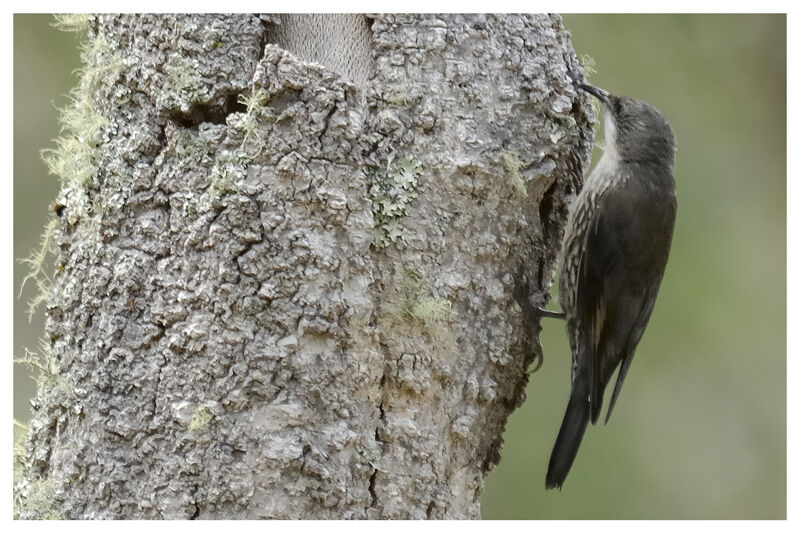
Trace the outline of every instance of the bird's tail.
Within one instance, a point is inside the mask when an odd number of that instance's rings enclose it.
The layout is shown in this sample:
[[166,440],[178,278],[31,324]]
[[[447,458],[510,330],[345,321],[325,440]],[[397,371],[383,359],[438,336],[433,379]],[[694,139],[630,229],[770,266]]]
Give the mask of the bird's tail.
[[546,489],[561,488],[575,458],[589,419],[589,391],[583,380],[578,379],[573,387],[568,406],[551,455],[546,480]]

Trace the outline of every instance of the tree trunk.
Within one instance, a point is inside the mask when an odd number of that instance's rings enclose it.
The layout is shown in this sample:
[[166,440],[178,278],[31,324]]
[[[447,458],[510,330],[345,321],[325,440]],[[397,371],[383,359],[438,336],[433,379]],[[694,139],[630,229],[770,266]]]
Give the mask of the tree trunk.
[[558,15],[305,15],[259,16],[243,15],[103,15],[88,19],[83,75],[61,139],[47,159],[64,184],[56,206],[56,270],[47,306],[46,355],[53,367],[36,398],[23,474],[16,487],[19,517],[128,518],[477,518],[484,477],[498,461],[507,417],[523,401],[529,366],[541,355],[534,306],[546,305],[569,200],[579,187],[592,142],[593,113],[586,97],[575,92],[568,72],[581,69]]

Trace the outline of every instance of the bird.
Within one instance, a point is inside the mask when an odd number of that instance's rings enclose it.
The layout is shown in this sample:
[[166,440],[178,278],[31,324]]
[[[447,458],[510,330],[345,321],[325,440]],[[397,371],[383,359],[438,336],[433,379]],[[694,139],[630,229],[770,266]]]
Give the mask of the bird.
[[570,208],[561,251],[559,283],[559,298],[568,333],[572,356],[571,391],[567,408],[550,459],[545,483],[546,489],[561,488],[575,458],[589,420],[596,424],[602,408],[604,392],[617,367],[619,371],[605,420],[607,424],[636,351],[653,310],[658,290],[665,271],[674,229],[677,207],[674,175],[675,137],[667,121],[659,111],[644,101],[626,96],[618,96],[596,87],[576,82],[577,88],[593,96],[600,102],[604,117],[604,153]]

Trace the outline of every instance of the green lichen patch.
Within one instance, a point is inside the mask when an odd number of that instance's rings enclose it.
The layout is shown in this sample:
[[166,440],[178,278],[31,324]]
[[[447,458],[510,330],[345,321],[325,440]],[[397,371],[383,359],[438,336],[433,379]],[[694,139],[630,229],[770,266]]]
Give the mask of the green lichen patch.
[[58,388],[66,393],[72,393],[73,387],[60,376],[58,364],[48,345],[44,340],[40,340],[38,351],[34,352],[26,348],[24,357],[14,359],[14,363],[22,364],[28,366],[32,372],[32,377],[37,384],[39,391],[45,388],[52,389]]
[[410,88],[407,86],[393,86],[388,88],[384,92],[383,97],[386,102],[395,106],[407,106],[413,102],[413,98],[410,93]]
[[82,194],[89,185],[99,165],[100,157],[98,147],[101,141],[100,136],[101,131],[108,123],[107,119],[95,110],[88,97],[73,98],[69,106],[62,109],[61,124],[62,135],[54,141],[57,148],[44,150],[42,156],[50,172],[60,179],[65,194],[68,219],[73,224],[82,216],[88,214],[88,205]]
[[414,322],[421,325],[427,330],[431,330],[447,321],[455,315],[451,302],[435,295],[423,278],[415,274],[406,272],[396,294],[395,298],[391,299],[386,309],[386,316],[391,323]]
[[585,78],[587,79],[597,73],[597,62],[593,57],[588,54],[584,54],[580,56],[580,61],[583,66],[584,74]]
[[58,485],[52,480],[48,478],[38,478],[23,486],[14,486],[14,518],[19,519],[24,512],[24,518],[28,519],[51,520],[59,520],[64,519],[57,497]]
[[166,77],[164,87],[165,92],[171,94],[181,103],[181,107],[188,109],[189,103],[201,100],[205,92],[205,86],[202,78],[198,70],[198,64],[196,60],[193,60],[177,53],[171,53],[163,67]]
[[52,281],[50,277],[47,273],[46,263],[48,258],[53,250],[53,237],[59,225],[59,219],[55,217],[51,217],[46,224],[40,239],[40,244],[38,248],[31,251],[30,255],[20,260],[20,263],[27,267],[28,272],[22,282],[20,289],[20,296],[27,282],[32,281],[36,287],[36,293],[29,303],[27,311],[29,322],[39,305],[46,301],[47,297],[52,286]]
[[86,30],[93,16],[92,14],[84,13],[66,13],[62,14],[54,14],[54,19],[53,26],[63,31],[78,32]]
[[29,427],[14,419],[13,426],[13,519],[19,519],[23,513],[26,519],[63,519],[56,496],[57,484],[52,480],[39,478],[28,482],[24,480],[27,451],[25,443]]
[[208,211],[216,200],[237,190],[237,184],[245,179],[247,171],[247,166],[252,159],[240,149],[235,151],[223,151],[215,158],[213,166],[208,178],[208,186],[196,203],[196,210],[200,212]]
[[[68,104],[62,110],[60,119],[61,135],[54,140],[55,148],[42,150],[42,157],[51,173],[58,177],[62,186],[62,195],[68,222],[73,225],[93,211],[92,203],[86,194],[99,167],[101,156],[99,148],[103,141],[103,132],[110,122],[95,106],[93,96],[102,84],[115,82],[125,65],[119,53],[112,49],[103,35],[93,35],[85,38],[81,45],[82,68],[78,71],[80,84],[71,92]],[[57,19],[57,25],[66,29],[76,28],[89,19],[69,17]]]
[[62,115],[60,121],[63,129],[73,133],[78,137],[84,137],[87,141],[91,140],[92,135],[107,124],[106,120],[94,116],[94,109],[91,103],[93,94],[103,83],[114,83],[124,68],[125,64],[119,52],[112,48],[103,34],[98,34],[87,37],[80,43],[82,67],[75,72],[79,75],[79,82],[77,86],[71,93],[71,104],[60,111]]
[[[257,135],[256,129],[261,117],[265,105],[269,99],[268,93],[263,88],[258,88],[245,95],[240,95],[238,102],[246,107],[245,115],[241,123],[241,127],[245,134],[241,147],[243,150],[246,143],[254,133]],[[257,139],[258,149],[255,154],[260,153],[264,143],[259,139]]]
[[526,187],[520,171],[524,164],[517,152],[512,150],[504,150],[500,154],[502,159],[506,178],[520,197],[527,199],[528,195]]
[[407,313],[412,317],[419,320],[426,326],[430,326],[441,323],[453,314],[452,305],[449,301],[435,298],[431,296],[422,296],[412,303]]
[[211,411],[206,407],[201,408],[197,409],[192,419],[189,423],[188,428],[189,432],[197,432],[208,424],[214,417]]
[[[258,124],[264,120],[263,112],[270,95],[263,89],[259,88],[239,97],[239,102],[246,107],[240,120],[234,123],[232,127],[244,134],[239,148],[221,151],[215,158],[207,182],[207,187],[198,200],[187,205],[187,213],[205,212],[212,208],[214,202],[223,196],[237,191],[237,185],[246,178],[248,165],[260,154],[264,147],[264,142],[258,135]],[[186,131],[180,133],[175,149],[176,155],[183,164],[200,162],[208,153],[207,141],[203,138],[202,129],[200,135]]]
[[81,83],[88,92],[95,89],[101,83],[114,81],[124,68],[125,64],[120,54],[112,48],[106,39],[101,33],[83,41],[81,45],[81,55],[84,66],[78,72],[82,75]]
[[199,164],[208,153],[208,147],[207,143],[197,131],[190,129],[182,129],[178,135],[175,147],[175,155],[181,167],[185,167],[191,164]]
[[13,422],[13,479],[15,485],[21,481],[24,470],[25,463],[27,455],[27,451],[25,445],[25,441],[28,430],[28,426],[14,419]]
[[373,246],[378,249],[383,248],[396,241],[402,234],[402,218],[407,215],[407,211],[410,205],[417,197],[418,178],[421,172],[421,164],[406,158],[397,159],[385,169],[377,168],[370,168],[367,173],[373,179],[369,191],[375,223],[375,233],[373,241]]

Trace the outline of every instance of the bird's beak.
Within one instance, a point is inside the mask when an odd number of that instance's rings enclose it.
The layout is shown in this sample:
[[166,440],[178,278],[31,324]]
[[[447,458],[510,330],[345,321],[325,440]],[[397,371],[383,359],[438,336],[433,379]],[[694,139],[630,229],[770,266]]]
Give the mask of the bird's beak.
[[583,90],[594,96],[604,104],[607,104],[608,102],[609,93],[605,90],[589,85],[581,84],[577,86]]

